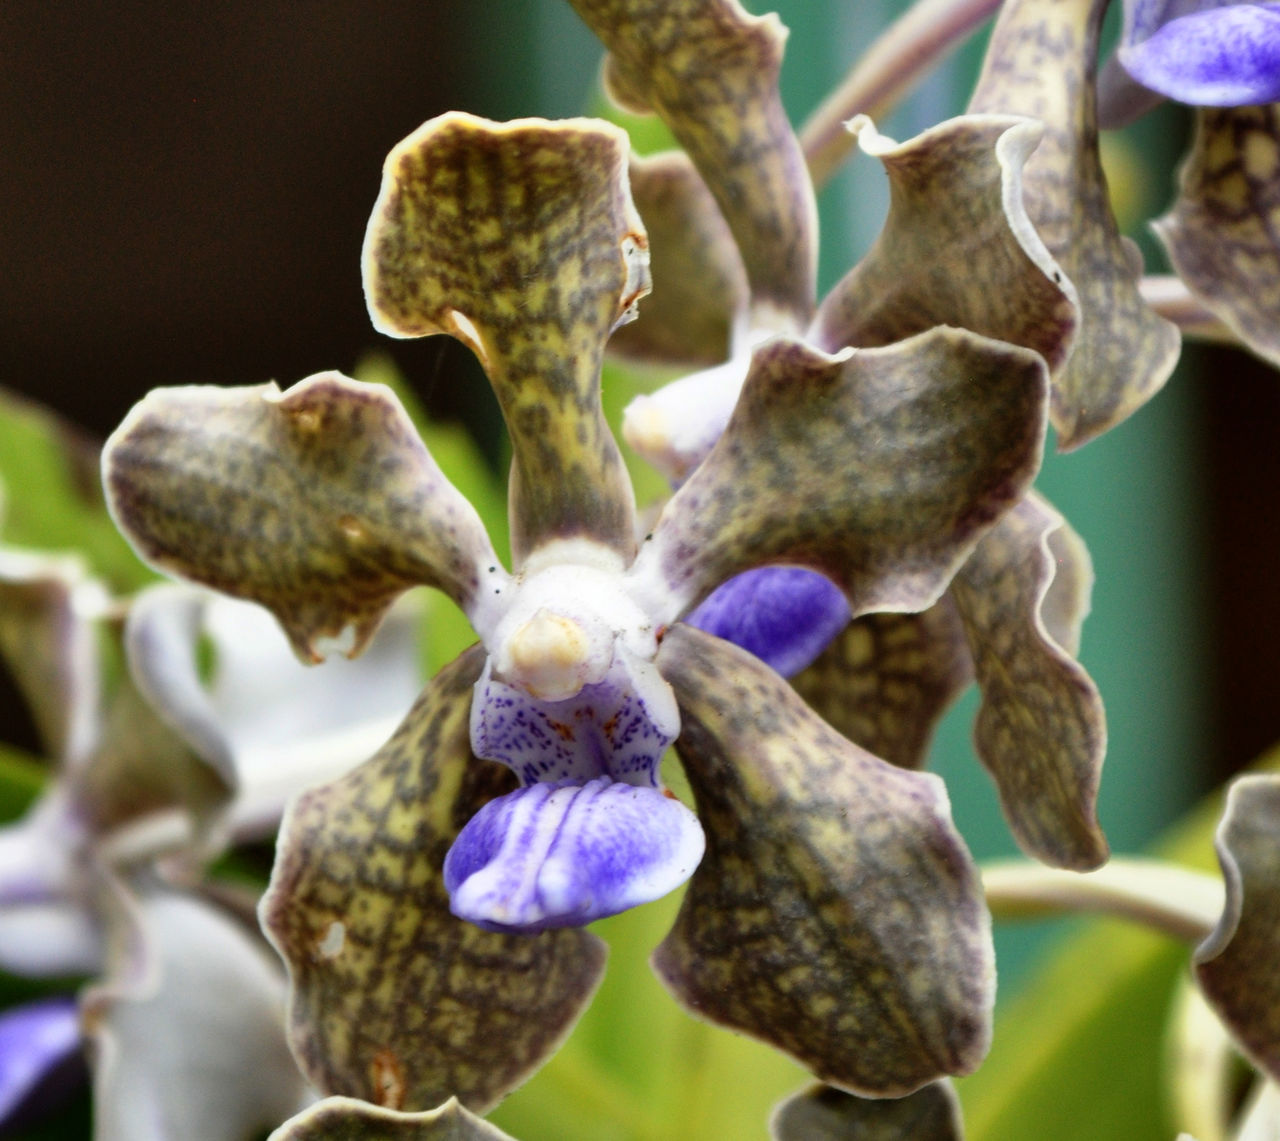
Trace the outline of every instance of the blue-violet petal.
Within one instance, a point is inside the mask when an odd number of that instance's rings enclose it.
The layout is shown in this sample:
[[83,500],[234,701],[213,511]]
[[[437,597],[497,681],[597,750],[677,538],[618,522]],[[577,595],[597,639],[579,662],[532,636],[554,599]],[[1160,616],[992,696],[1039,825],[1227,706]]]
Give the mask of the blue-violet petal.
[[0,1128],[19,1109],[47,1075],[81,1046],[78,1009],[74,999],[60,996],[28,1003],[0,1013]]
[[1121,46],[1119,61],[1139,83],[1170,98],[1193,105],[1229,107],[1260,104],[1280,100],[1280,2],[1231,4],[1191,12],[1162,24],[1146,39]]
[[767,567],[738,574],[721,585],[685,619],[687,623],[749,651],[786,678],[794,675],[811,663],[850,620],[850,609],[841,591],[823,575],[801,567]]
[[696,815],[681,802],[662,791],[599,778],[583,784],[534,784],[490,801],[463,828],[446,857],[443,874],[454,914],[489,931],[530,933],[557,927],[580,926],[663,896],[689,879],[703,855],[705,839]]

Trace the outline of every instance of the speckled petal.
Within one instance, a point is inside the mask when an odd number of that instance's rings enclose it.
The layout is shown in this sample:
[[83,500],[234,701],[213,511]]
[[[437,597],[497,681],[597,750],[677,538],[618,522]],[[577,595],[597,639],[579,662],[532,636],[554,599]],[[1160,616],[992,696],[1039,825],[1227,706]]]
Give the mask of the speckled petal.
[[729,357],[735,322],[745,316],[749,297],[745,271],[733,237],[712,196],[684,153],[669,152],[649,157],[633,157],[630,166],[630,182],[635,205],[648,231],[654,292],[645,300],[635,321],[618,329],[609,342],[608,351],[632,359],[696,367],[713,365]]
[[692,1011],[790,1052],[824,1081],[871,1096],[901,1096],[942,1075],[971,1071],[983,1057],[989,1037],[994,980],[989,921],[975,869],[950,820],[946,794],[938,777],[896,769],[844,740],[812,714],[776,674],[747,653],[684,625],[671,629],[657,659],[679,696],[684,727],[677,744],[696,797],[708,850],[688,889],[676,926],[653,956],[658,975]]
[[1280,3],[1169,2],[1138,0],[1126,4],[1127,28],[1117,55],[1125,69],[1144,86],[1168,97],[1192,105],[1227,107],[1263,104],[1280,99]]
[[[1109,851],[1095,811],[1106,740],[1105,715],[1098,690],[1083,668],[1052,635],[1041,612],[1058,567],[1048,537],[1067,526],[1061,516],[1039,497],[1030,494],[984,538],[954,580],[950,591],[968,634],[983,700],[974,732],[978,755],[995,780],[1006,817],[1022,850],[1050,865],[1086,872],[1104,863]],[[1084,568],[1071,577],[1091,578],[1087,561]]]
[[1276,970],[1276,949],[1280,944],[1280,852],[1276,842],[1280,831],[1280,778],[1273,775],[1251,775],[1237,779],[1228,791],[1226,809],[1216,837],[1216,848],[1226,884],[1226,904],[1217,928],[1196,950],[1194,958],[1196,973],[1202,990],[1248,1056],[1274,1080],[1280,1080],[1280,975]]
[[685,619],[689,624],[748,650],[786,678],[809,666],[849,621],[849,608],[840,590],[825,577],[800,567],[767,567],[737,575],[719,587]]
[[690,157],[719,204],[744,258],[754,306],[761,312],[753,324],[799,330],[809,319],[814,301],[816,210],[802,154],[777,93],[785,31],[775,15],[751,16],[733,0],[571,0],[612,54],[606,75],[627,105],[643,104],[661,116]]
[[436,1106],[453,1094],[481,1112],[528,1076],[556,1049],[589,999],[603,971],[604,945],[583,931],[569,929],[529,936],[490,933],[451,916],[441,871],[447,850],[466,821],[488,800],[510,790],[515,779],[505,768],[473,759],[468,742],[468,708],[484,655],[477,647],[438,674],[391,741],[374,759],[337,781],[302,795],[286,817],[273,879],[262,906],[262,923],[290,967],[293,992],[289,1019],[294,1048],[309,1077],[323,1091],[361,1098],[389,1108],[417,1110]]
[[159,568],[267,606],[276,614],[302,660],[320,661],[331,648],[355,656],[364,647],[390,603],[407,588],[423,583],[441,588],[466,610],[485,601],[476,597],[478,576],[497,560],[476,512],[439,471],[394,394],[383,385],[359,383],[333,372],[307,378],[282,393],[272,384],[244,388],[184,387],[155,390],[133,409],[109,441],[104,456],[104,479],[114,517],[143,557]]
[[653,787],[639,787],[601,777],[583,784],[538,782],[490,801],[464,826],[444,862],[444,879],[454,914],[487,930],[531,933],[561,927],[578,927],[668,894],[689,879],[704,851],[704,837],[696,816],[678,800]]
[[898,1099],[876,1099],[860,1098],[830,1087],[818,1085],[794,1095],[777,1106],[770,1120],[771,1141],[963,1141],[963,1132],[959,1103],[950,1082],[940,1081],[925,1086],[907,1097]]
[[495,679],[489,662],[477,683],[471,713],[471,746],[477,757],[498,762],[512,769],[526,786],[540,781],[584,783],[602,775],[634,785],[658,788],[661,758],[678,731],[679,719],[674,696],[651,662],[630,658],[625,649],[617,648],[611,670],[601,682],[584,686],[575,697],[559,701],[540,700]]
[[917,614],[867,614],[851,622],[810,667],[792,679],[792,685],[808,704],[839,732],[878,757],[904,768],[923,768],[936,726],[945,712],[973,678],[973,666],[965,631],[949,593],[933,606]]
[[486,370],[506,417],[513,448],[511,499],[512,537],[517,560],[546,540],[585,534],[630,556],[634,540],[632,491],[618,449],[600,410],[600,376],[605,340],[618,324],[635,316],[636,301],[649,290],[647,238],[631,201],[627,177],[628,137],[613,125],[593,120],[519,120],[501,125],[461,113],[449,113],[425,124],[395,147],[385,163],[382,187],[366,236],[363,259],[365,294],[375,327],[391,336],[409,337],[448,332],[473,348]]
[[47,756],[73,761],[82,758],[94,735],[98,684],[98,659],[89,617],[106,602],[105,592],[89,579],[84,563],[75,556],[45,555],[13,548],[0,548],[0,653],[31,712]]
[[94,987],[84,999],[84,1023],[94,1045],[94,1136],[101,1141],[167,1141],[178,1136],[191,1141],[240,1141],[270,1127],[305,1103],[305,1085],[289,1053],[281,1023],[284,992],[283,975],[258,936],[211,906],[177,893],[158,893],[140,898],[136,917],[148,962],[139,973],[137,963],[125,963],[107,987]]
[[772,563],[792,563],[820,571],[844,590],[853,612],[919,610],[936,601],[951,575],[990,524],[1018,499],[1039,466],[1043,444],[1046,378],[1044,362],[1037,354],[952,328],[938,328],[887,348],[851,350],[832,356],[782,336],[760,345],[730,424],[710,455],[668,503],[632,570],[636,593],[646,597],[649,612],[669,622],[737,572]]
[[1265,106],[1199,111],[1194,143],[1180,174],[1180,193],[1171,212],[1155,224],[1176,270],[1195,295],[1251,349],[1275,365],[1280,365],[1280,239],[1275,224],[1280,205],[1280,103]]
[[880,159],[890,180],[890,212],[876,245],[824,300],[810,337],[829,352],[848,345],[869,346],[887,344],[944,323],[1039,351],[1054,372],[1065,362],[1077,324],[1076,294],[1028,220],[1022,201],[1021,170],[1041,138],[1042,128],[1034,122],[1007,116],[972,115],[949,120],[900,145],[876,132],[864,116],[848,125],[866,152]]
[[1135,246],[1118,233],[1098,153],[1095,84],[1098,28],[1107,0],[1009,0],[1002,8],[969,111],[1026,115],[1043,120],[1046,134],[1023,168],[1023,193],[1027,214],[1062,271],[1074,283],[1081,308],[1080,324],[1069,362],[1054,378],[1052,416],[1061,449],[1075,448],[1119,423],[1149,399],[1166,382],[1179,354],[1180,338],[1175,326],[1154,314],[1138,295],[1141,261]]
[[401,1113],[378,1107],[357,1099],[331,1096],[313,1105],[273,1132],[266,1141],[414,1141],[515,1141],[510,1136],[473,1114],[452,1098],[438,1109],[420,1113]]

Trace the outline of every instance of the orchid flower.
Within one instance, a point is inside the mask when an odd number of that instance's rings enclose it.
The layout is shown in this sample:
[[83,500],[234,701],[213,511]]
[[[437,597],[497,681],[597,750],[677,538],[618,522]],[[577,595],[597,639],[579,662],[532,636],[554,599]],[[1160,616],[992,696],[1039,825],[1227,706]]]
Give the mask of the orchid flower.
[[[840,738],[757,658],[679,621],[730,576],[760,565],[792,561],[828,575],[854,613],[928,607],[982,536],[1024,492],[1040,461],[1046,412],[1046,368],[1039,353],[960,328],[935,328],[884,347],[828,352],[784,332],[759,345],[723,437],[642,535],[620,453],[600,411],[600,370],[606,339],[649,289],[647,234],[630,200],[626,135],[598,120],[490,122],[455,112],[427,123],[391,152],[364,248],[365,291],[376,327],[397,337],[449,332],[475,351],[497,395],[511,438],[511,570],[501,565],[478,517],[431,459],[390,390],[323,373],[291,387],[157,389],[133,410],[106,447],[103,477],[117,522],[152,565],[267,605],[305,661],[362,648],[392,599],[417,583],[445,590],[469,617],[481,642],[436,676],[386,748],[350,775],[300,796],[287,815],[262,921],[291,969],[291,1041],[318,1088],[401,1110],[426,1110],[453,1096],[482,1111],[536,1068],[568,1031],[601,976],[602,947],[581,925],[690,883],[677,924],[654,958],[658,974],[697,1012],[777,1045],[841,1088],[893,1095],[976,1064],[987,1041],[992,979],[987,917],[939,780],[893,767]],[[693,789],[698,814],[667,792],[658,765],[673,742]]]
[[[47,999],[0,1014],[0,1123],[19,1110],[52,1071],[92,1042],[96,1139],[163,1140],[177,1137],[245,1141],[298,1108],[310,1096],[283,1037],[284,978],[251,924],[252,908],[227,909],[236,899],[200,884],[199,869],[233,836],[262,836],[277,821],[285,791],[302,779],[291,762],[302,752],[310,778],[342,771],[385,737],[411,699],[416,675],[411,626],[398,617],[369,658],[342,671],[356,704],[299,666],[271,620],[257,608],[176,585],[148,587],[125,608],[113,602],[75,558],[0,549],[0,645],[31,705],[47,748],[61,765],[26,817],[0,829],[0,968],[23,976],[89,976],[78,1002]],[[208,638],[217,656],[213,677],[203,681],[197,667],[197,638]],[[124,656],[114,679],[98,648],[103,635]],[[256,702],[272,694],[274,724],[264,723]],[[243,687],[254,691],[254,709],[245,711]]]
[[[675,299],[660,299],[613,342],[624,357],[702,368],[631,404],[623,426],[629,443],[677,485],[704,459],[724,429],[759,341],[788,329],[823,351],[890,345],[936,326],[962,326],[1042,353],[1054,376],[1052,413],[1064,446],[1079,445],[1123,419],[1159,386],[1177,354],[1177,332],[1141,306],[1129,253],[1093,193],[1068,202],[1062,183],[1088,152],[1083,110],[1066,100],[1079,76],[1034,73],[1047,92],[1027,94],[998,60],[1028,12],[1003,16],[992,43],[991,77],[982,82],[971,112],[900,144],[878,133],[863,115],[847,124],[865,152],[882,162],[890,184],[890,213],[871,252],[816,304],[812,192],[797,142],[783,116],[776,86],[783,38],[774,18],[750,18],[730,3],[679,6],[679,33],[717,46],[701,55],[668,50],[675,23],[642,3],[577,3],[610,52],[604,72],[609,90],[625,107],[659,113],[686,151],[632,161],[638,206],[650,225],[656,282],[676,282]],[[922,765],[933,724],[976,673],[984,698],[977,729],[979,755],[993,775],[1014,834],[1026,851],[1049,864],[1095,868],[1108,853],[1095,813],[1106,728],[1097,688],[1074,659],[1092,577],[1086,549],[1061,516],[1039,496],[1029,495],[979,543],[940,602],[923,613],[880,613],[854,618],[840,590],[812,570],[792,566],[753,571],[723,584],[688,617],[691,624],[742,646],[794,681],[798,691],[841,732],[878,755],[911,769]],[[1040,123],[1005,112],[1049,116]]]
[[1151,108],[1163,96],[1194,107],[1195,134],[1179,175],[1177,197],[1171,209],[1154,224],[1177,277],[1150,281],[1148,291],[1186,324],[1187,332],[1240,343],[1273,365],[1280,364],[1280,247],[1273,222],[1280,191],[1280,5],[1219,0],[1126,0],[1122,39],[1100,82],[1106,122],[1118,126]]

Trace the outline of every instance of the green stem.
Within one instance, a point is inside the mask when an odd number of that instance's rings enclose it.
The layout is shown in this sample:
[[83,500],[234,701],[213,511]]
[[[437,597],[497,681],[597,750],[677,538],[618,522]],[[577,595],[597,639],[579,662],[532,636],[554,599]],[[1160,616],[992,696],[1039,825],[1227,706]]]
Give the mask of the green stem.
[[991,912],[996,919],[1018,919],[1077,912],[1110,914],[1125,918],[1189,942],[1200,942],[1214,929],[1224,906],[1224,888],[1219,878],[1156,860],[1117,858],[1095,872],[1075,873],[1024,863],[992,864],[982,868],[983,882]]

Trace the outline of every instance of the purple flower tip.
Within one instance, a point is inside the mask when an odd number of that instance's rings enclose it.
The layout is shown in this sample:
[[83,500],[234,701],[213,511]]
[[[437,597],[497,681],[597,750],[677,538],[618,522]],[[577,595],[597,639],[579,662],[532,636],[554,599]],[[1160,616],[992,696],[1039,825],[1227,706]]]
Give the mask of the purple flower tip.
[[768,567],[742,573],[722,584],[685,619],[687,623],[750,651],[784,677],[790,677],[810,664],[850,620],[850,609],[841,591],[825,577],[802,567]]
[[[1120,63],[1140,84],[1165,96],[1190,105],[1230,107],[1267,103],[1280,99],[1280,3],[1242,3],[1217,6],[1207,4],[1161,23],[1159,15],[1168,5],[1148,1],[1137,4],[1131,21],[1132,30],[1119,52]],[[1184,3],[1173,10],[1186,10]]]
[[78,1008],[74,998],[60,996],[31,1002],[0,1013],[0,1131],[17,1114],[50,1074],[81,1048]]
[[604,777],[584,783],[534,784],[490,801],[462,829],[445,859],[444,877],[454,914],[489,931],[531,933],[558,927],[579,926],[665,895],[689,878],[702,857],[705,840],[697,817],[686,806],[659,789],[633,786]]

